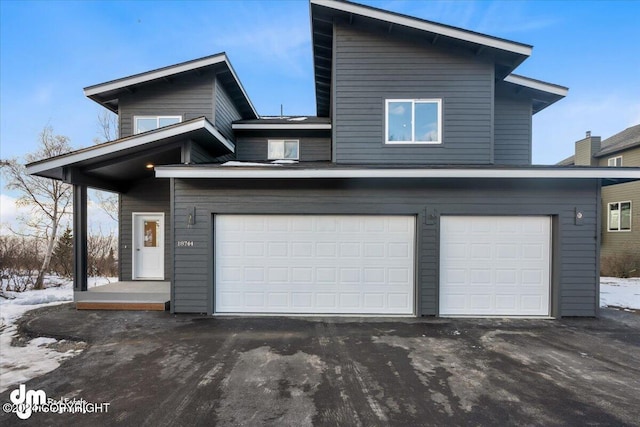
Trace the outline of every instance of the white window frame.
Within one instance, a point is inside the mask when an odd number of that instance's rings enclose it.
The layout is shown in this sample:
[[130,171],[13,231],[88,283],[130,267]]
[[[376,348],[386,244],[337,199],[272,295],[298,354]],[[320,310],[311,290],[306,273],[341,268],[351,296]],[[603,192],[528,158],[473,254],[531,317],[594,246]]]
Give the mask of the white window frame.
[[132,133],[136,134],[143,133],[138,131],[138,123],[137,123],[139,119],[156,119],[156,128],[151,130],[155,130],[160,128],[159,123],[160,119],[177,119],[178,123],[182,122],[182,116],[178,115],[137,115],[133,117],[134,132]]
[[[622,167],[622,156],[617,156],[608,159],[608,166],[611,167]],[[617,164],[618,162],[618,158],[619,160],[619,164]]]
[[[628,200],[629,201],[612,202],[608,203],[607,208],[607,232],[628,232],[632,231],[632,226],[633,212],[632,201]],[[629,205],[629,215],[630,219],[629,224],[629,229],[620,229],[621,225],[622,213],[621,205],[626,203],[630,204]],[[611,229],[611,211],[612,205],[618,205],[618,220],[617,229]]]
[[[385,144],[394,145],[441,145],[443,141],[442,114],[442,98],[420,98],[416,99],[385,99],[385,131],[384,138]],[[389,104],[393,102],[408,102],[412,103],[411,120],[412,125],[411,134],[412,141],[388,141],[389,131]],[[414,141],[415,135],[415,103],[435,103],[437,106],[437,115],[438,137],[438,141]]]
[[[300,145],[299,140],[295,139],[269,139],[268,142],[267,152],[267,156],[268,160],[299,160],[300,154]],[[294,157],[285,157],[284,154],[285,150],[284,149],[284,145],[288,142],[292,142],[296,143],[297,147],[296,154],[298,154]],[[283,157],[270,156],[271,151],[272,152],[271,148],[272,144],[282,144]]]

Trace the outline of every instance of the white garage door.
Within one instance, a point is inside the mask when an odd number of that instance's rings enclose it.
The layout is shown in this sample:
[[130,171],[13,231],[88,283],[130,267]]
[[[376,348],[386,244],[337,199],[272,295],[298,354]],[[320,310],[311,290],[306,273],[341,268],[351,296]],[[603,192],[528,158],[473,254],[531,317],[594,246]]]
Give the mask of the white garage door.
[[337,314],[414,314],[414,258],[415,218],[410,216],[324,216],[290,215],[216,215],[215,223],[215,313],[314,313]]
[[550,312],[550,257],[551,225],[549,217],[503,217],[443,216],[441,220],[440,267],[440,316],[548,316]]

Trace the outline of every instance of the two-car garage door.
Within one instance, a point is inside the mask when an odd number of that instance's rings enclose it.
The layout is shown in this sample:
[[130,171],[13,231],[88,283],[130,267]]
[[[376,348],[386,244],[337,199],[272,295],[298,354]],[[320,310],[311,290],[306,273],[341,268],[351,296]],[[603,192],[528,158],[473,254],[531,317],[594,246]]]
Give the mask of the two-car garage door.
[[[414,216],[332,215],[215,215],[215,283],[214,304],[216,313],[265,313],[414,315],[416,225]],[[440,225],[439,314],[443,316],[548,316],[550,296],[550,252],[551,230],[550,217],[468,216],[442,216]]]
[[382,314],[405,315],[414,313],[414,270],[415,218],[411,216],[346,216],[324,215],[216,215],[215,223],[215,313],[313,313],[336,314]]

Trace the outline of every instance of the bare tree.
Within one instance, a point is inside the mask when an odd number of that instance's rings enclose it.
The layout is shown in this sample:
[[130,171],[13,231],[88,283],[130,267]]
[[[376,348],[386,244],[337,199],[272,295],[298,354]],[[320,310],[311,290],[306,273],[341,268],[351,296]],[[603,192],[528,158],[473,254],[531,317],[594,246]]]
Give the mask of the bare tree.
[[[98,114],[98,136],[94,139],[94,143],[97,144],[117,139],[119,130],[118,129],[118,116],[106,109],[102,109]],[[103,211],[112,219],[117,222],[118,221],[119,201],[119,196],[115,193],[99,190],[92,191],[94,197]]]
[[[27,218],[21,218],[37,238],[45,240],[46,244],[43,259],[34,285],[34,289],[44,289],[44,276],[49,270],[51,259],[61,222],[71,212],[72,190],[71,186],[60,181],[28,175],[26,174],[24,166],[15,159],[2,162],[2,171],[7,179],[7,189],[19,191],[20,195],[16,203],[20,206],[31,207],[31,215]],[[39,146],[36,152],[25,155],[26,163],[67,153],[72,150],[67,136],[55,135],[51,126],[45,126],[39,137]]]

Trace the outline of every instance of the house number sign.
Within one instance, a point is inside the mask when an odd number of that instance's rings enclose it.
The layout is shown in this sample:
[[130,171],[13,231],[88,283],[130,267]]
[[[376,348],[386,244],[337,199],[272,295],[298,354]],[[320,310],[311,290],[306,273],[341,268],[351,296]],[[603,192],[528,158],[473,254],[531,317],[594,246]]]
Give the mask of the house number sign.
[[194,242],[189,240],[178,240],[177,242],[177,246],[180,247],[192,247],[194,246]]

